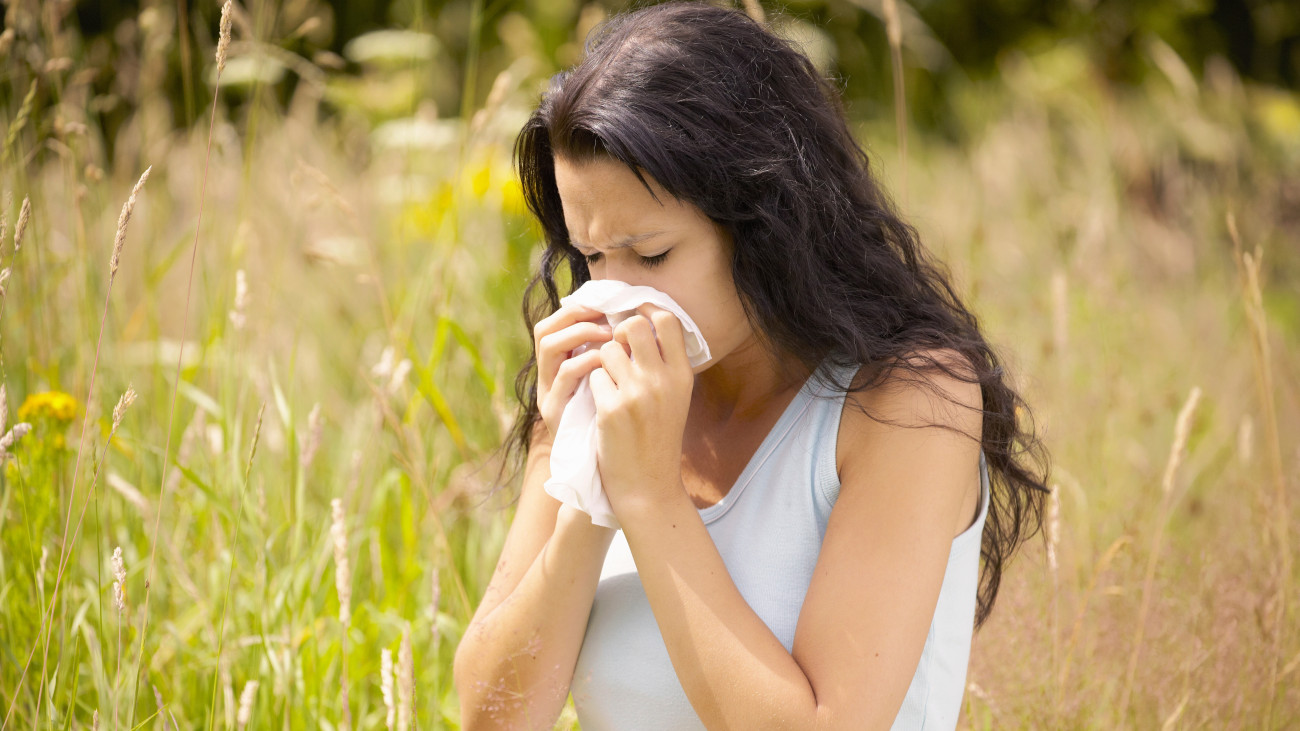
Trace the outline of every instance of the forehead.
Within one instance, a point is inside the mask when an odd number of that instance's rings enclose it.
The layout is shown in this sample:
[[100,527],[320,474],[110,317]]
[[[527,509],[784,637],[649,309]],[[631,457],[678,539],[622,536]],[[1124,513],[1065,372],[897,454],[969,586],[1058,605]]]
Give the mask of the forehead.
[[566,220],[571,223],[591,223],[598,219],[605,225],[617,223],[634,223],[643,219],[662,220],[666,218],[692,215],[691,207],[674,198],[646,173],[642,172],[645,184],[623,163],[603,157],[577,162],[565,157],[556,157],[554,166],[556,183]]

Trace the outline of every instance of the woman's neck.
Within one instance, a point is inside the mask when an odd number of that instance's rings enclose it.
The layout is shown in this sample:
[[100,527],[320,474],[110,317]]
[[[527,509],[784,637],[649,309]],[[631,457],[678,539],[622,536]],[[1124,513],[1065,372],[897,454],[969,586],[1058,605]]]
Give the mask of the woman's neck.
[[804,383],[811,372],[800,360],[786,353],[779,361],[753,338],[696,376],[691,408],[697,417],[713,425],[760,420],[773,401],[784,403],[789,400],[780,398]]

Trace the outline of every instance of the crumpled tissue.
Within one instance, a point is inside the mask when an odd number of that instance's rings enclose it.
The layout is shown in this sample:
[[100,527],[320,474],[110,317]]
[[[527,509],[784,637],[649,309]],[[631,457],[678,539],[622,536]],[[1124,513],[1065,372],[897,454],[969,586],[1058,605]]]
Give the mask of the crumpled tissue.
[[[593,524],[615,529],[621,528],[603,489],[597,463],[596,410],[588,373],[583,377],[561,415],[550,457],[551,476],[544,484],[545,491],[554,498],[589,515]],[[684,331],[686,350],[692,368],[706,362],[711,358],[708,346],[694,321],[669,295],[652,287],[611,280],[590,280],[560,301],[562,305],[576,304],[604,313],[611,329],[634,314],[641,304],[650,303],[672,312],[680,319]],[[584,344],[572,352],[576,356],[592,346]]]

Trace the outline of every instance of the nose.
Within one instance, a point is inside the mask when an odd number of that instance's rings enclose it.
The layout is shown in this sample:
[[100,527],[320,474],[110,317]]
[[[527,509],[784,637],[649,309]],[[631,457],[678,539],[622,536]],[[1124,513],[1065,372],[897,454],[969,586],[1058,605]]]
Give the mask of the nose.
[[643,272],[638,272],[635,265],[624,262],[609,262],[607,257],[603,257],[603,268],[600,273],[603,279],[621,281],[633,286],[648,284]]

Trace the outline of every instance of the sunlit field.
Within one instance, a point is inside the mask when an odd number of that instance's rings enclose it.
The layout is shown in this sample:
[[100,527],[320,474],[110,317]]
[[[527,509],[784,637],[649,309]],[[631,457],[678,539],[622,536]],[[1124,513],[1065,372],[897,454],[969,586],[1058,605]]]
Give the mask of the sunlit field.
[[[501,442],[517,408],[513,379],[532,348],[519,306],[542,246],[511,171],[511,144],[547,78],[525,55],[496,77],[484,104],[438,110],[421,93],[437,62],[414,32],[387,38],[388,56],[354,48],[355,74],[254,41],[237,21],[225,66],[193,82],[204,114],[187,127],[167,101],[158,53],[172,41],[173,11],[154,7],[120,41],[129,60],[110,70],[56,25],[34,23],[2,40],[0,309],[0,703],[7,728],[151,728],[460,728],[451,657],[501,549],[519,480],[498,482]],[[1300,719],[1300,275],[1300,97],[1242,82],[1227,65],[1212,65],[1198,81],[1167,46],[1147,49],[1160,73],[1140,88],[1108,86],[1070,43],[1037,54],[1007,53],[997,81],[957,86],[954,136],[907,129],[905,147],[893,113],[868,117],[850,108],[875,169],[968,300],[1028,401],[1051,454],[1052,519],[1009,566],[993,615],[974,640],[962,728],[1296,728]],[[96,74],[119,74],[113,100],[89,90]],[[131,110],[112,131],[95,122],[108,104]],[[188,51],[214,61],[215,40]],[[570,708],[558,727],[577,728]]]

